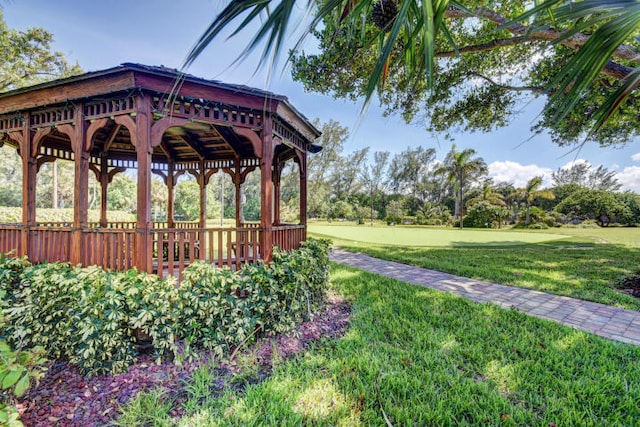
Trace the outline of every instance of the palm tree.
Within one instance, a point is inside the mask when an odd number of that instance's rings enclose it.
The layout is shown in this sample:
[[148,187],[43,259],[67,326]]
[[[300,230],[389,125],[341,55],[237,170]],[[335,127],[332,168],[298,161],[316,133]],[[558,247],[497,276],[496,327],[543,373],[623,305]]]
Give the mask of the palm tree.
[[526,209],[525,224],[530,224],[530,208],[535,199],[539,197],[551,200],[555,198],[554,194],[549,190],[540,190],[543,180],[542,176],[536,176],[527,182],[526,186],[517,190],[514,194],[514,196],[524,201]]
[[453,183],[456,196],[456,202],[454,218],[459,218],[460,228],[463,228],[463,198],[465,186],[469,180],[475,180],[480,176],[486,174],[488,171],[485,161],[480,157],[475,157],[476,151],[470,148],[458,152],[454,143],[451,150],[447,155],[442,166],[436,169],[435,174],[440,175],[445,175],[450,183]]
[[482,201],[485,201],[498,206],[507,206],[503,195],[493,190],[491,184],[491,180],[488,179],[483,182],[481,193],[477,196],[467,201],[466,206],[469,207],[473,205]]

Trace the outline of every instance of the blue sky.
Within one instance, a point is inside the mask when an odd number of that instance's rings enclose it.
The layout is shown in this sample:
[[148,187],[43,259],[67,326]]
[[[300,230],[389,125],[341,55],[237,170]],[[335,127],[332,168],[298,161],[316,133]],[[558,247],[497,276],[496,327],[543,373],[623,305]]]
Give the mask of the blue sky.
[[[640,141],[636,140],[621,148],[601,148],[595,144],[588,144],[577,153],[553,144],[548,136],[540,135],[531,139],[530,127],[540,110],[541,102],[532,102],[524,110],[521,116],[507,127],[491,133],[456,133],[453,141],[429,133],[419,126],[405,124],[399,116],[384,118],[378,106],[372,105],[363,119],[359,117],[361,105],[304,92],[301,84],[292,81],[288,73],[279,68],[270,75],[266,68],[255,74],[258,54],[237,66],[231,65],[244,46],[247,38],[230,41],[219,40],[187,71],[196,76],[258,87],[288,96],[292,103],[309,118],[319,117],[323,122],[333,118],[352,131],[344,151],[370,146],[372,151],[383,150],[398,153],[410,146],[436,147],[438,159],[443,159],[454,141],[460,149],[472,147],[486,160],[491,174],[498,181],[509,181],[521,186],[533,176],[542,174],[549,178],[551,172],[573,161],[586,161],[596,166],[602,164],[616,172],[626,188],[640,192]],[[124,62],[133,62],[179,68],[189,49],[226,2],[222,0],[117,0],[103,1],[81,0],[15,0],[2,3],[5,20],[10,27],[21,29],[36,26],[45,28],[55,35],[54,49],[63,52],[70,61],[77,61],[86,72],[109,68]]]

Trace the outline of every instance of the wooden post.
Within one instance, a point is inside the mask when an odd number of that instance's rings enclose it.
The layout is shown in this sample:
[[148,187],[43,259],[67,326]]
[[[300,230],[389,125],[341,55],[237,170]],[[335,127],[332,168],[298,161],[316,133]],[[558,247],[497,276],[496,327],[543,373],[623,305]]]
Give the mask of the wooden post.
[[241,164],[240,157],[236,155],[235,164],[235,169],[234,173],[233,180],[235,187],[235,193],[236,215],[236,228],[240,228],[242,224],[242,198],[241,187],[242,183]]
[[81,104],[76,110],[76,119],[75,124],[68,134],[70,136],[72,148],[74,152],[74,218],[72,230],[70,261],[75,264],[81,264],[83,251],[82,246],[82,229],[87,226],[88,196],[89,153],[86,140],[86,127],[82,114],[83,108]]
[[107,200],[109,179],[109,175],[107,157],[105,153],[101,157],[100,174],[99,178],[101,187],[101,202],[100,221],[100,225],[102,228],[106,228],[108,224],[107,217]]
[[167,199],[167,224],[168,228],[174,228],[175,225],[174,220],[174,188],[175,184],[174,169],[174,163],[172,159],[169,159],[167,165],[168,168],[166,181],[168,201]]
[[36,225],[36,197],[37,163],[36,154],[32,146],[33,135],[30,126],[30,117],[29,113],[24,113],[23,118],[23,129],[19,140],[22,163],[22,226],[20,256],[30,256],[30,227]]
[[272,120],[270,114],[266,113],[264,118],[262,136],[262,156],[260,164],[261,176],[261,226],[263,230],[262,246],[262,255],[265,262],[270,262],[273,249],[273,238],[272,234],[273,218],[273,176],[272,172],[273,160],[273,139]]
[[206,226],[206,186],[207,182],[205,170],[205,161],[201,159],[200,164],[200,172],[198,176],[198,182],[200,189],[200,217],[199,222],[200,228],[204,230]]
[[152,251],[151,194],[151,164],[152,156],[151,133],[151,125],[152,121],[148,99],[139,94],[136,100],[136,125],[135,140],[138,170],[137,177],[137,211],[136,234],[136,255],[135,266],[140,270],[152,273]]

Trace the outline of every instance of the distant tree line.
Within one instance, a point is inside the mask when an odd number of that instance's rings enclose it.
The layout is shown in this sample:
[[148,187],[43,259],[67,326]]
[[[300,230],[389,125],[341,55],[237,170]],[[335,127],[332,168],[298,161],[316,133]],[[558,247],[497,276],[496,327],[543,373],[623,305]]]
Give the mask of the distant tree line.
[[310,156],[308,164],[309,190],[309,216],[313,218],[336,220],[353,220],[363,223],[381,219],[390,224],[410,223],[432,225],[454,225],[464,227],[501,227],[508,224],[525,227],[541,228],[564,224],[577,224],[590,219],[603,227],[612,224],[634,225],[640,222],[640,196],[630,191],[621,191],[622,186],[613,172],[602,166],[595,167],[587,163],[577,163],[568,168],[561,168],[552,173],[552,186],[544,189],[542,176],[533,176],[521,189],[508,182],[495,182],[489,177],[486,163],[473,148],[459,149],[454,145],[442,161],[436,161],[436,149],[424,146],[410,147],[393,156],[384,150],[370,153],[368,148],[345,153],[344,145],[349,135],[348,129],[332,120],[323,124],[315,122],[323,133],[319,142],[324,148],[319,154]]
[[[552,172],[552,186],[544,189],[542,177],[534,176],[521,188],[505,182],[495,182],[489,177],[486,162],[472,149],[459,149],[454,145],[442,161],[436,161],[436,149],[428,147],[409,147],[395,156],[386,151],[369,152],[369,147],[344,153],[344,145],[349,135],[348,129],[334,120],[321,124],[317,119],[314,124],[323,132],[319,142],[324,150],[308,157],[308,214],[310,218],[356,221],[360,223],[385,220],[388,224],[413,224],[470,227],[499,228],[509,224],[524,227],[542,228],[565,224],[577,224],[589,220],[603,227],[611,224],[634,225],[640,222],[640,196],[630,191],[621,191],[622,186],[613,172],[604,167],[580,163]],[[38,174],[37,207],[71,207],[73,203],[73,163],[66,161],[44,164]],[[228,175],[220,172],[213,176],[207,188],[207,218],[235,218],[235,189]],[[5,146],[0,165],[0,206],[21,206],[21,163],[16,151]],[[299,222],[299,173],[297,165],[290,161],[283,171],[281,190],[281,217],[286,222]],[[187,174],[180,179],[175,190],[175,214],[177,220],[197,220],[199,216],[199,188],[195,179]],[[136,213],[134,173],[117,174],[107,190],[108,209]],[[242,187],[242,213],[244,221],[258,221],[260,217],[260,173],[251,172]],[[167,190],[163,182],[157,176],[152,183],[152,218],[158,221],[166,220]],[[100,186],[90,174],[89,203],[91,209],[100,208]]]

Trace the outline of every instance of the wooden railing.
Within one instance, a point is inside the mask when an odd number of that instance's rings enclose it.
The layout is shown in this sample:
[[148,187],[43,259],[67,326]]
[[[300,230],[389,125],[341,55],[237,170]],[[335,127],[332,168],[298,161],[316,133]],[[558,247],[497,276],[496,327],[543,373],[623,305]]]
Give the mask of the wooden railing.
[[273,244],[278,246],[282,250],[288,251],[298,249],[302,241],[306,240],[306,225],[280,225],[272,227],[272,238]]
[[[263,244],[265,230],[271,230],[273,243],[283,250],[297,249],[306,237],[306,229],[304,225],[280,225],[266,229],[258,225],[251,224],[246,227],[234,228],[156,228],[151,230],[153,271],[162,276],[172,275],[179,277],[188,265],[196,260],[204,260],[218,266],[239,269],[242,265],[262,259],[264,252]],[[26,252],[30,260],[36,264],[45,261],[71,261],[71,245],[73,233],[81,233],[80,237],[81,252],[78,256],[82,265],[99,265],[107,269],[117,271],[127,270],[136,264],[136,239],[141,238],[135,228],[126,228],[124,223],[116,223],[115,227],[73,229],[60,223],[47,223],[51,226],[24,227],[14,224],[0,224],[0,251],[5,253],[13,251],[20,255],[23,238],[28,237],[28,247]]]
[[104,229],[86,229],[82,230],[82,248],[81,261],[83,265],[100,265],[107,269],[115,271],[123,271],[133,267],[135,259],[136,237],[135,230],[129,229],[106,228]]
[[258,222],[245,222],[241,224],[241,228],[260,228],[261,226],[262,225]]
[[[101,227],[100,222],[92,221],[87,223],[87,227],[91,228],[122,229],[135,229],[138,224],[134,221],[123,221],[109,222],[106,227]],[[183,221],[174,221],[174,228],[181,229],[194,229],[199,228],[199,222]],[[46,227],[70,227],[74,224],[71,222],[53,222],[39,222],[37,226]],[[168,222],[153,222],[151,226],[155,229],[164,229],[168,228]]]
[[34,263],[40,263],[44,261],[57,262],[55,261],[65,262],[70,260],[71,246],[71,241],[72,229],[69,227],[46,227],[38,226],[29,229],[29,245],[28,256],[30,261]]
[[219,267],[241,268],[242,264],[255,261],[260,258],[260,238],[261,230],[257,228],[208,228],[203,230],[153,229],[153,259],[154,271],[161,276],[172,275],[179,277],[186,266],[196,260],[203,260],[215,264]]
[[8,224],[0,226],[0,252],[5,253],[10,253],[11,256],[18,256],[21,252],[22,230],[22,225],[11,225]]
[[106,227],[101,227],[100,222],[88,222],[88,227],[93,228],[119,229],[135,229],[137,223],[134,221],[119,221],[115,222],[108,222]]

